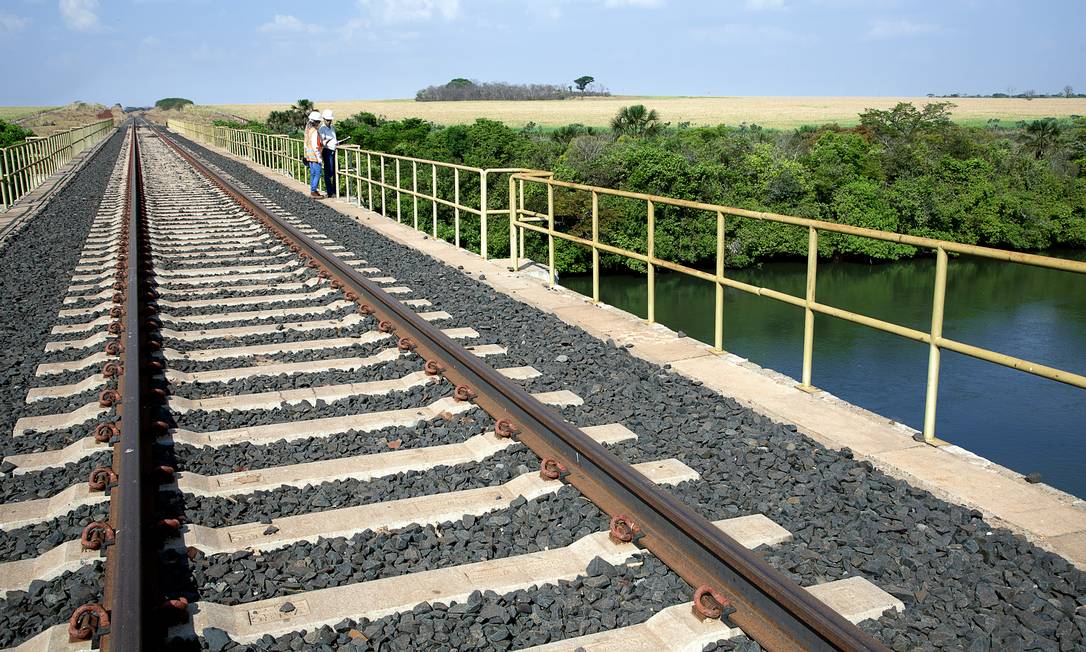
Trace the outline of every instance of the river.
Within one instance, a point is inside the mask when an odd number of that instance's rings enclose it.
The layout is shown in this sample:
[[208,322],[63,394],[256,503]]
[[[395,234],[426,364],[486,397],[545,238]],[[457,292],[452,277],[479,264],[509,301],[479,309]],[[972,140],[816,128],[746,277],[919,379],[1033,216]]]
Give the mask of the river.
[[[937,436],[1024,474],[1039,472],[1044,482],[1086,498],[1086,391],[944,350],[937,417]],[[1070,273],[973,258],[950,259],[943,336],[1080,374],[1086,373],[1086,278]],[[812,383],[847,401],[919,429],[923,422],[928,345],[816,314]],[[819,262],[817,295],[820,302],[924,330],[929,330],[935,261],[923,259],[874,266],[847,262]],[[799,379],[802,361],[803,309],[728,288],[725,293],[724,348],[760,365]],[[656,315],[659,322],[708,343],[713,341],[714,285],[678,274],[657,274]],[[727,271],[732,278],[802,296],[805,290],[805,262],[773,262],[749,269]],[[646,313],[646,283],[644,274],[612,273],[601,276],[601,301],[643,317]],[[565,276],[560,284],[590,297],[591,276]],[[1086,261],[1086,252],[1073,252],[1063,256]]]

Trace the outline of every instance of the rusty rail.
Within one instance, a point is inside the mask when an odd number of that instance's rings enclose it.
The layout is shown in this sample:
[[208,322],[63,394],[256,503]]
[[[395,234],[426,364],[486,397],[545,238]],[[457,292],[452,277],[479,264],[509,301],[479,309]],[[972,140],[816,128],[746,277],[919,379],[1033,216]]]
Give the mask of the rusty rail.
[[264,224],[307,264],[360,305],[358,310],[379,320],[381,329],[400,337],[400,348],[411,349],[427,360],[426,372],[441,375],[456,386],[455,398],[474,402],[499,422],[497,430],[516,437],[543,459],[542,472],[557,473],[612,517],[612,536],[636,543],[652,552],[697,590],[694,602],[704,616],[723,611],[732,622],[768,650],[886,650],[883,645],[832,610],[794,582],[651,481],[524,391],[295,227],[264,210],[257,201],[228,180],[222,178],[159,130],[164,143]]
[[69,619],[68,634],[72,640],[92,640],[95,647],[108,652],[151,649],[153,622],[148,604],[153,567],[152,533],[149,528],[152,515],[151,443],[145,434],[149,374],[142,367],[150,362],[147,353],[149,331],[158,327],[148,303],[155,297],[150,278],[149,244],[143,222],[145,215],[138,137],[135,126],[131,126],[123,228],[119,239],[116,269],[109,332],[120,336],[106,345],[106,353],[119,355],[119,361],[108,361],[101,370],[106,378],[118,378],[118,390],[103,389],[98,402],[103,406],[117,406],[121,423],[100,423],[95,432],[96,440],[114,445],[112,466],[96,468],[90,475],[90,489],[109,491],[109,522],[93,522],[84,529],[82,543],[86,549],[102,550],[105,557],[103,602],[80,605]]

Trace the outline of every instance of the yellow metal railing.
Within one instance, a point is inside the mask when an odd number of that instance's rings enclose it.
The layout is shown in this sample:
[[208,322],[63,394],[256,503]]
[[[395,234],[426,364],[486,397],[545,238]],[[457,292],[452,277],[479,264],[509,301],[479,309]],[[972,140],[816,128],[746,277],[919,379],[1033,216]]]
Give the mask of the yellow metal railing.
[[[600,252],[642,262],[647,270],[647,321],[655,322],[655,271],[661,268],[713,283],[716,288],[714,320],[714,349],[723,352],[724,287],[729,287],[805,309],[801,389],[812,391],[812,362],[814,343],[814,314],[823,314],[930,345],[923,431],[926,442],[937,445],[945,444],[934,435],[941,351],[948,350],[1085,389],[1086,376],[1033,362],[942,337],[948,261],[948,254],[969,255],[1086,275],[1086,262],[1034,255],[808,219],[560,181],[545,175],[522,173],[511,176],[509,189],[511,222],[510,257],[517,269],[525,251],[524,232],[546,235],[550,284],[555,284],[555,238],[591,249],[592,257],[592,301],[599,302]],[[816,301],[819,232],[837,233],[932,250],[935,254],[935,281],[930,329],[923,331]],[[798,296],[729,278],[724,269],[726,215],[804,227],[808,233],[806,296]],[[655,252],[657,206],[668,206],[707,212],[716,216],[715,269],[712,273],[662,259]],[[599,203],[601,196],[621,198],[644,203],[647,234],[645,254],[600,242]],[[576,236],[555,229],[555,189],[591,194],[592,238]],[[535,211],[525,208],[525,186],[536,191],[546,210]]]
[[16,201],[36,188],[76,155],[103,140],[114,127],[113,120],[109,119],[81,126],[41,138],[34,138],[22,143],[0,149],[0,210],[6,210]]
[[[493,207],[491,191],[495,176],[533,171],[520,168],[481,168],[361,149],[357,146],[341,145],[337,150],[336,165],[337,195],[373,211],[402,223],[409,219],[415,230],[428,230],[432,237],[439,238],[439,207],[447,207],[452,214],[451,243],[460,248],[462,216],[469,215],[479,220],[479,254],[487,259],[490,247],[489,236],[493,218],[508,219],[510,214],[507,206]],[[168,128],[191,139],[218,147],[263,166],[281,171],[301,182],[307,181],[308,170],[302,161],[304,149],[303,140],[282,135],[257,133],[247,130],[169,120]],[[410,205],[410,216],[405,215],[404,197]],[[420,223],[420,201],[422,205],[422,219]],[[473,192],[463,192],[469,186]]]
[[[550,284],[555,284],[555,240],[562,240],[592,250],[592,301],[600,301],[600,253],[643,262],[647,272],[647,320],[655,323],[655,275],[658,268],[714,283],[716,291],[714,318],[714,350],[723,352],[724,288],[731,288],[805,309],[801,390],[813,391],[814,314],[822,314],[930,345],[923,431],[925,441],[937,445],[945,444],[934,435],[941,353],[944,349],[1086,389],[1086,376],[942,337],[949,254],[969,255],[1086,275],[1086,262],[1008,251],[815,220],[554,180],[550,172],[513,168],[485,169],[366,150],[348,145],[337,150],[337,186],[345,197],[387,217],[404,222],[402,196],[410,197],[412,226],[417,229],[426,222],[425,209],[429,208],[430,233],[438,238],[438,207],[452,208],[454,225],[453,242],[460,247],[460,216],[465,213],[480,218],[480,255],[488,257],[488,219],[499,218],[509,223],[509,257],[516,270],[525,256],[525,232],[546,236]],[[924,331],[819,302],[816,298],[819,232],[866,238],[931,250],[935,253],[935,282],[929,330]],[[727,277],[724,266],[726,222],[728,216],[792,225],[808,231],[806,294],[799,296]],[[300,181],[306,181],[301,139],[170,120],[168,128],[195,140],[212,144],[267,167],[281,170]],[[709,212],[716,218],[715,270],[711,273],[656,256],[657,206]],[[646,230],[645,254],[602,242],[600,238],[600,197],[620,198],[644,203]],[[591,237],[582,237],[555,229],[555,189],[591,194]],[[493,176],[508,174],[508,206],[493,208],[488,204]],[[478,179],[479,201],[466,204],[461,191],[465,178]],[[526,187],[545,197],[545,210],[535,211],[526,208]],[[446,196],[439,192],[440,176],[453,181]],[[420,223],[419,201],[425,213]],[[387,206],[394,199],[395,211]]]

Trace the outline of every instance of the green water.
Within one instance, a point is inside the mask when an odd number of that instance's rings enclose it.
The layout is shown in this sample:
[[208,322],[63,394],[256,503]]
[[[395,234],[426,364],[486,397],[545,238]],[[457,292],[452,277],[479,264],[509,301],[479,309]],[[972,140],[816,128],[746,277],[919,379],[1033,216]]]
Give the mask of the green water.
[[[1086,391],[950,352],[943,351],[937,424],[938,436],[1024,474],[1040,471],[1043,481],[1080,496],[1086,496]],[[944,332],[945,337],[1081,374],[1086,373],[1086,278],[1075,274],[971,258],[950,259]],[[914,427],[922,427],[928,346],[819,314],[816,318],[812,383],[848,401]],[[928,259],[873,266],[841,262],[819,264],[817,294],[820,302],[927,331],[930,323],[935,261]],[[802,362],[803,309],[729,289],[725,293],[724,349],[798,379]],[[657,274],[656,320],[705,342],[713,342],[714,285],[676,274]],[[733,278],[801,296],[805,293],[805,262],[780,262],[728,273]],[[601,277],[601,300],[643,317],[646,313],[645,275],[611,274]],[[573,275],[560,280],[564,286],[590,296],[591,277]],[[1064,256],[1086,261],[1086,251]]]

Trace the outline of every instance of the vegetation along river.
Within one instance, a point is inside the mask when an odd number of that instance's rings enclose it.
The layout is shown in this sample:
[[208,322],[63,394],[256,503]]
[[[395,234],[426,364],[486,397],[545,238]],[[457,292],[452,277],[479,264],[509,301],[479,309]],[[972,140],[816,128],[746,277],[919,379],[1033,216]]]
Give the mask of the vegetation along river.
[[[1086,498],[1086,390],[943,350],[936,435],[1023,474],[1039,472],[1044,482]],[[949,338],[1081,374],[1086,371],[1086,279],[1075,274],[972,258],[952,258],[949,267],[944,335]],[[848,401],[918,429],[922,427],[928,354],[927,345],[816,314],[812,384]],[[820,302],[927,331],[930,323],[935,261],[922,259],[879,265],[827,261],[819,264],[817,295]],[[803,309],[727,288],[725,295],[724,349],[797,379],[801,376]],[[657,321],[707,343],[713,342],[714,285],[677,274],[657,274]],[[728,271],[729,277],[801,296],[805,290],[805,262],[775,262],[748,269]],[[601,275],[601,300],[642,317],[646,316],[646,283],[644,274],[616,273]],[[590,297],[591,276],[565,276],[560,284]],[[1060,255],[1086,261],[1086,251]]]

